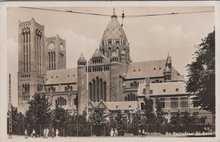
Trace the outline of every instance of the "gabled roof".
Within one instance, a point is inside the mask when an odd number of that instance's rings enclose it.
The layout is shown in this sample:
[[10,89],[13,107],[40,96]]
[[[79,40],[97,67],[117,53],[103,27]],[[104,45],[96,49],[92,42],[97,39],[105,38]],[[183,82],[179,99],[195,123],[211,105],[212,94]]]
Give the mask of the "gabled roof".
[[[128,70],[127,74],[126,79],[143,78],[150,77],[159,77],[164,76],[163,72],[164,72],[166,61],[166,59],[161,59],[163,60],[155,60],[142,62],[138,62],[132,63],[128,66]],[[175,68],[172,67],[172,80],[184,80],[183,76],[181,76],[179,72],[177,72]]]
[[108,109],[111,110],[137,110],[138,108],[138,102],[136,101],[123,101],[119,102],[105,102],[105,104],[106,104]]
[[94,108],[98,108],[112,110],[110,111],[119,110],[138,110],[138,102],[136,101],[128,101],[112,102],[105,102],[101,100],[100,102],[91,102],[90,100],[89,104],[89,108],[93,109]]
[[107,106],[104,101],[101,100],[97,107],[97,108],[106,109],[107,107]]
[[165,67],[166,59],[162,59],[164,60],[155,60],[151,61],[139,62],[132,63],[128,66],[128,70],[126,78],[128,79],[133,78],[139,78],[152,77],[163,76],[163,72]]
[[92,59],[95,58],[103,58],[104,60],[103,64],[104,63],[109,63],[107,58],[97,49],[96,49],[93,55],[92,56],[92,57],[89,61],[89,65],[93,64],[92,63]]
[[152,90],[152,94],[149,94],[153,96],[156,95],[170,95],[185,94],[187,93],[186,90],[185,86],[187,85],[183,82],[165,82],[163,83],[151,83],[150,86],[150,90]]
[[99,103],[100,102],[95,102],[89,101],[88,106],[88,108],[92,108],[92,109],[97,107]]
[[97,57],[101,57],[105,59],[107,62],[107,58],[97,49],[96,49],[92,57],[93,58]]
[[66,110],[76,110],[76,105],[68,105],[63,108]]
[[54,70],[46,71],[46,80],[45,84],[47,85],[52,84],[56,84],[71,83],[76,83],[77,81],[77,68],[67,68],[69,69],[64,69]]

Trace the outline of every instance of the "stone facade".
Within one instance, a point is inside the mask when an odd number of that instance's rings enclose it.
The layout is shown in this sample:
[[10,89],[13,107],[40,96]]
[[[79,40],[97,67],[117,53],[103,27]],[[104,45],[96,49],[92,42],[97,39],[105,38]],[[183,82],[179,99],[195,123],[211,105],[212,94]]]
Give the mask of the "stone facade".
[[22,111],[27,110],[28,106],[27,107],[27,103],[36,92],[39,92],[43,90],[44,82],[44,77],[46,73],[45,64],[45,57],[44,42],[45,44],[44,37],[44,26],[39,24],[33,19],[29,20],[31,21],[21,22],[19,21],[18,42],[19,47],[18,78],[18,108]]
[[140,62],[132,62],[130,58],[130,49],[128,40],[122,26],[117,20],[117,16],[113,14],[110,21],[105,30],[100,43],[99,47],[88,61],[81,55],[77,62],[77,68],[72,68],[66,69],[66,42],[58,36],[48,38],[44,38],[44,27],[36,23],[33,19],[30,21],[19,23],[19,60],[18,83],[19,111],[27,110],[27,103],[36,92],[45,92],[51,102],[53,108],[58,105],[66,109],[71,113],[77,113],[81,114],[85,112],[89,113],[92,108],[96,108],[95,104],[102,104],[107,111],[115,111],[117,106],[121,103],[120,107],[135,105],[135,110],[130,110],[133,108],[123,108],[123,110],[135,112],[143,109],[144,102],[144,98],[149,97],[153,99],[159,98],[163,103],[163,109],[166,114],[168,121],[172,114],[178,111],[187,111],[191,113],[201,112],[202,115],[208,114],[211,122],[211,115],[204,111],[199,110],[198,106],[193,106],[192,97],[185,89],[185,82],[184,77],[172,66],[172,58],[168,55],[165,59]]
[[46,69],[49,70],[65,69],[66,67],[66,44],[65,40],[61,39],[58,34],[54,37],[47,37],[45,38],[46,42],[45,47],[47,60],[46,58]]

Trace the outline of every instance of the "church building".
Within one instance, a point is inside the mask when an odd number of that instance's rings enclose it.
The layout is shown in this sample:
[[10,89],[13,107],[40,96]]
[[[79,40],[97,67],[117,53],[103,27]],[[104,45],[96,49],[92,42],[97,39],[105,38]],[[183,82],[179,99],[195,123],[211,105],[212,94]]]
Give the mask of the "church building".
[[132,62],[130,56],[130,48],[129,43],[122,25],[117,21],[117,17],[114,12],[110,21],[103,33],[99,46],[94,52],[91,58],[87,62],[82,53],[79,57],[76,68],[66,68],[66,41],[57,35],[53,37],[46,37],[44,31],[44,26],[37,23],[34,19],[24,22],[19,22],[19,33],[18,37],[19,49],[18,89],[18,108],[21,112],[25,112],[28,108],[28,103],[35,93],[45,93],[48,97],[53,109],[57,106],[61,106],[70,113],[75,114],[78,108],[79,115],[85,112],[89,114],[96,108],[98,108],[112,112],[119,110],[123,111],[129,115],[143,109],[144,103],[144,98],[149,97],[153,99],[160,98],[167,119],[170,119],[171,114],[180,111],[182,112],[187,111],[191,113],[198,113],[196,112],[206,113],[205,111],[199,110],[198,106],[194,106],[192,102],[192,98],[185,88],[185,82],[184,77],[173,67],[171,55],[169,55],[163,59],[140,62]]

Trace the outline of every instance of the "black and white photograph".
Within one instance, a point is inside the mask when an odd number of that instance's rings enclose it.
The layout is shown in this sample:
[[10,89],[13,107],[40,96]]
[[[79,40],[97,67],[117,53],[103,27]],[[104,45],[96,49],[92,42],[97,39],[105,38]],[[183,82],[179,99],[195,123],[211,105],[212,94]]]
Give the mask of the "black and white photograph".
[[88,5],[84,2],[81,6],[73,4],[67,5],[32,5],[7,6],[6,23],[7,72],[5,84],[7,93],[4,98],[5,108],[5,122],[7,139],[37,141],[51,140],[62,141],[73,141],[77,138],[100,138],[104,139],[129,138],[141,139],[156,138],[182,138],[189,139],[193,137],[206,138],[216,138],[216,75],[215,6],[211,5],[204,5],[200,6],[192,5],[183,6],[177,5],[149,5],[129,6],[122,2],[111,6],[99,5]]

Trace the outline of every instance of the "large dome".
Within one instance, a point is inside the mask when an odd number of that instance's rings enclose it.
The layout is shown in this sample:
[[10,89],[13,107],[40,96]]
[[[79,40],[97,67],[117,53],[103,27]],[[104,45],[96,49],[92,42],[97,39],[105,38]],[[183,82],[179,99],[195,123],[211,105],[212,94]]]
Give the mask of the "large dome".
[[101,42],[108,42],[108,40],[115,40],[112,42],[119,40],[119,42],[122,42],[120,43],[125,42],[123,43],[128,44],[127,38],[125,33],[122,27],[119,22],[118,23],[117,17],[116,15],[112,15],[111,18],[111,20],[105,30],[103,34]]
[[[125,33],[122,27],[119,22],[118,23],[117,17],[114,13],[111,17],[111,20],[107,26],[103,34],[100,44],[99,49],[102,54],[108,59],[110,59],[112,55],[119,57],[119,60],[122,51],[126,53],[126,59],[129,63],[130,61],[130,55],[129,44]],[[117,54],[114,54],[115,53]]]

